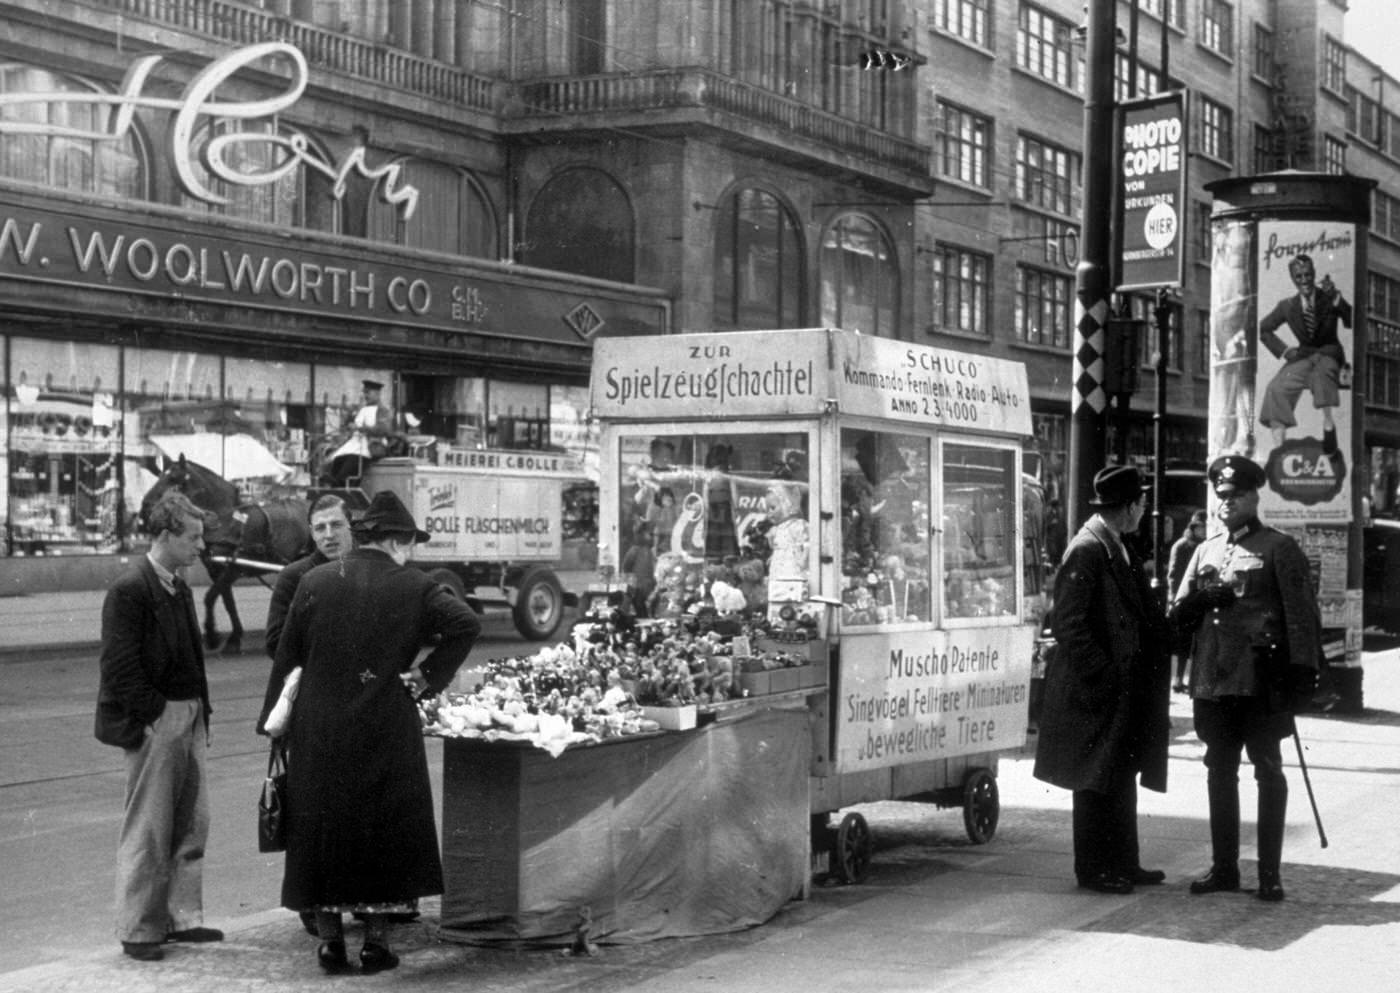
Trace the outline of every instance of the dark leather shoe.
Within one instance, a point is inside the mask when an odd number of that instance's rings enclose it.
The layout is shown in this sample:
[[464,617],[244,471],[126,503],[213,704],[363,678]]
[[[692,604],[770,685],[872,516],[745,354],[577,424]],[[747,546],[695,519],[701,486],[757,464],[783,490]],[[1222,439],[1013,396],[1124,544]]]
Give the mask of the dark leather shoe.
[[349,963],[345,944],[343,940],[332,940],[320,943],[317,953],[317,959],[320,966],[326,973],[337,973],[349,971]]
[[1282,902],[1285,898],[1285,892],[1278,874],[1270,874],[1260,873],[1259,887],[1256,895],[1258,899],[1268,902]]
[[157,961],[163,959],[164,953],[158,942],[130,942],[122,941],[123,954],[141,961]]
[[169,932],[166,937],[166,942],[204,943],[224,941],[224,933],[217,929],[200,926],[182,930]]
[[1240,887],[1240,879],[1238,867],[1231,867],[1213,866],[1205,876],[1192,882],[1189,887],[1191,894],[1200,895],[1218,892],[1228,892],[1237,891]]
[[1150,870],[1139,866],[1130,871],[1126,876],[1134,885],[1158,885],[1164,883],[1166,878],[1165,872],[1161,870]]
[[1131,894],[1134,888],[1132,880],[1107,872],[1103,872],[1089,877],[1081,877],[1078,881],[1079,888],[1086,889],[1101,893],[1122,895]]
[[365,973],[375,973],[395,968],[399,963],[399,957],[386,946],[366,942],[360,952],[361,969]]

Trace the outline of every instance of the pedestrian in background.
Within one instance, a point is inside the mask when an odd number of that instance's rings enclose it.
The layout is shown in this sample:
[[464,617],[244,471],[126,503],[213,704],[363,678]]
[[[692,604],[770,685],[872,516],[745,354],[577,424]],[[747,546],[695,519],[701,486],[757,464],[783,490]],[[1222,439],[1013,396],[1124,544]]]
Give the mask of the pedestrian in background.
[[[1174,597],[1197,546],[1204,540],[1206,535],[1207,515],[1204,509],[1194,511],[1183,534],[1170,548],[1168,564],[1168,598]],[[1189,645],[1174,653],[1175,665],[1175,681],[1173,685],[1174,693],[1183,694],[1189,690],[1185,679],[1189,655]]]
[[1074,869],[1079,887],[1103,893],[1130,894],[1136,886],[1162,883],[1166,873],[1141,866],[1137,822],[1137,785],[1160,792],[1166,790],[1169,717],[1167,623],[1141,562],[1123,542],[1141,521],[1145,502],[1140,472],[1130,466],[1113,466],[1100,471],[1093,479],[1095,513],[1070,542],[1057,573],[1049,622],[1057,646],[1047,668],[1034,769],[1035,778],[1072,791]]
[[1052,498],[1048,505],[1045,523],[1045,552],[1048,569],[1053,570],[1058,568],[1066,548],[1067,532],[1060,501]]
[[[275,660],[280,635],[300,580],[313,568],[331,561],[338,561],[354,546],[345,501],[337,495],[327,494],[317,499],[309,510],[309,526],[315,547],[311,553],[291,563],[282,569],[272,590],[265,629],[265,645],[268,655]],[[303,928],[313,936],[318,935],[314,912],[304,911],[300,915]],[[258,734],[267,734],[264,724],[267,715],[276,701],[275,697],[264,705],[256,730]],[[276,691],[280,696],[282,686],[276,686]],[[269,683],[268,693],[275,688]]]
[[[352,530],[358,545],[341,560],[312,568],[300,582],[282,632],[259,725],[263,726],[288,674],[299,665],[303,670],[288,733],[288,826],[282,901],[289,910],[315,912],[320,944],[316,957],[324,970],[337,973],[348,968],[342,914],[363,913],[366,933],[359,957],[363,972],[377,972],[399,964],[388,943],[389,913],[410,913],[419,897],[442,893],[443,881],[430,783],[417,700],[446,689],[481,630],[475,614],[461,599],[417,569],[405,567],[415,544],[429,540],[396,495],[386,490],[376,494]],[[415,663],[420,648],[433,641],[436,645],[421,663]]]
[[1321,650],[1321,622],[1307,559],[1294,539],[1259,522],[1259,490],[1266,478],[1262,468],[1247,458],[1234,454],[1218,457],[1207,470],[1225,530],[1202,543],[1192,557],[1171,609],[1172,622],[1191,635],[1191,686],[1196,734],[1205,745],[1212,857],[1209,873],[1190,884],[1193,895],[1238,890],[1241,884],[1239,865],[1240,823],[1238,776],[1242,750],[1251,760],[1258,789],[1257,836],[1259,899],[1272,902],[1284,899],[1281,860],[1288,792],[1279,742],[1294,731],[1293,709],[1315,688]]
[[102,609],[100,680],[95,726],[97,740],[124,749],[126,787],[116,866],[117,934],[126,955],[145,962],[162,959],[164,942],[220,942],[223,932],[203,926],[203,864],[209,828],[209,800],[205,767],[211,709],[201,640],[193,600],[181,572],[196,562],[204,546],[205,515],[184,494],[170,491],[151,508],[144,526],[153,537],[150,551],[118,578],[107,592]]

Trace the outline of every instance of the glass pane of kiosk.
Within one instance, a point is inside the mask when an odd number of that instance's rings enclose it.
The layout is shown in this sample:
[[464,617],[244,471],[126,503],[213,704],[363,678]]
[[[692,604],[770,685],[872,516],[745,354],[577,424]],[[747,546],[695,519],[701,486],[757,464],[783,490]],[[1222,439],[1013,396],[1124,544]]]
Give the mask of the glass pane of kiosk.
[[1019,477],[1017,451],[978,445],[946,443],[942,446],[942,487],[944,583],[944,619],[1013,617],[1017,614],[1016,520]]
[[841,591],[843,627],[928,621],[931,617],[929,496],[931,463],[929,437],[843,427],[841,434],[841,518],[842,524]]
[[807,432],[702,433],[678,429],[619,437],[619,571],[631,577],[639,616],[677,616],[702,597],[715,579],[722,579],[744,592],[746,610],[764,607],[769,602],[805,600],[812,588],[814,551],[810,537],[809,506],[810,441]]

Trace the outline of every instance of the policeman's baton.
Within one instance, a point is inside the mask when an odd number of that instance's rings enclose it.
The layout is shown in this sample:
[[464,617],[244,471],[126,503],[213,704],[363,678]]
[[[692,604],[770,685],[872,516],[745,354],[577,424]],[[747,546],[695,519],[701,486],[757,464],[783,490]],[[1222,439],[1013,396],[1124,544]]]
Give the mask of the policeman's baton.
[[1293,720],[1293,739],[1295,743],[1299,763],[1310,804],[1319,835],[1320,847],[1324,849],[1328,847],[1328,841],[1319,813],[1309,775],[1302,744],[1295,720]]

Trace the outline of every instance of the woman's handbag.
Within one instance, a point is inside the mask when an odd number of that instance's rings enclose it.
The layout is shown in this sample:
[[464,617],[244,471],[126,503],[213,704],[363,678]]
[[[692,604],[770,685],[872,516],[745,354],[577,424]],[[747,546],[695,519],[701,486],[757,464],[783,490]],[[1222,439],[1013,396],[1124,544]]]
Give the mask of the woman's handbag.
[[286,800],[287,782],[285,744],[275,740],[270,749],[267,775],[263,785],[258,807],[258,850],[263,853],[285,851],[286,847],[285,837],[287,810]]

